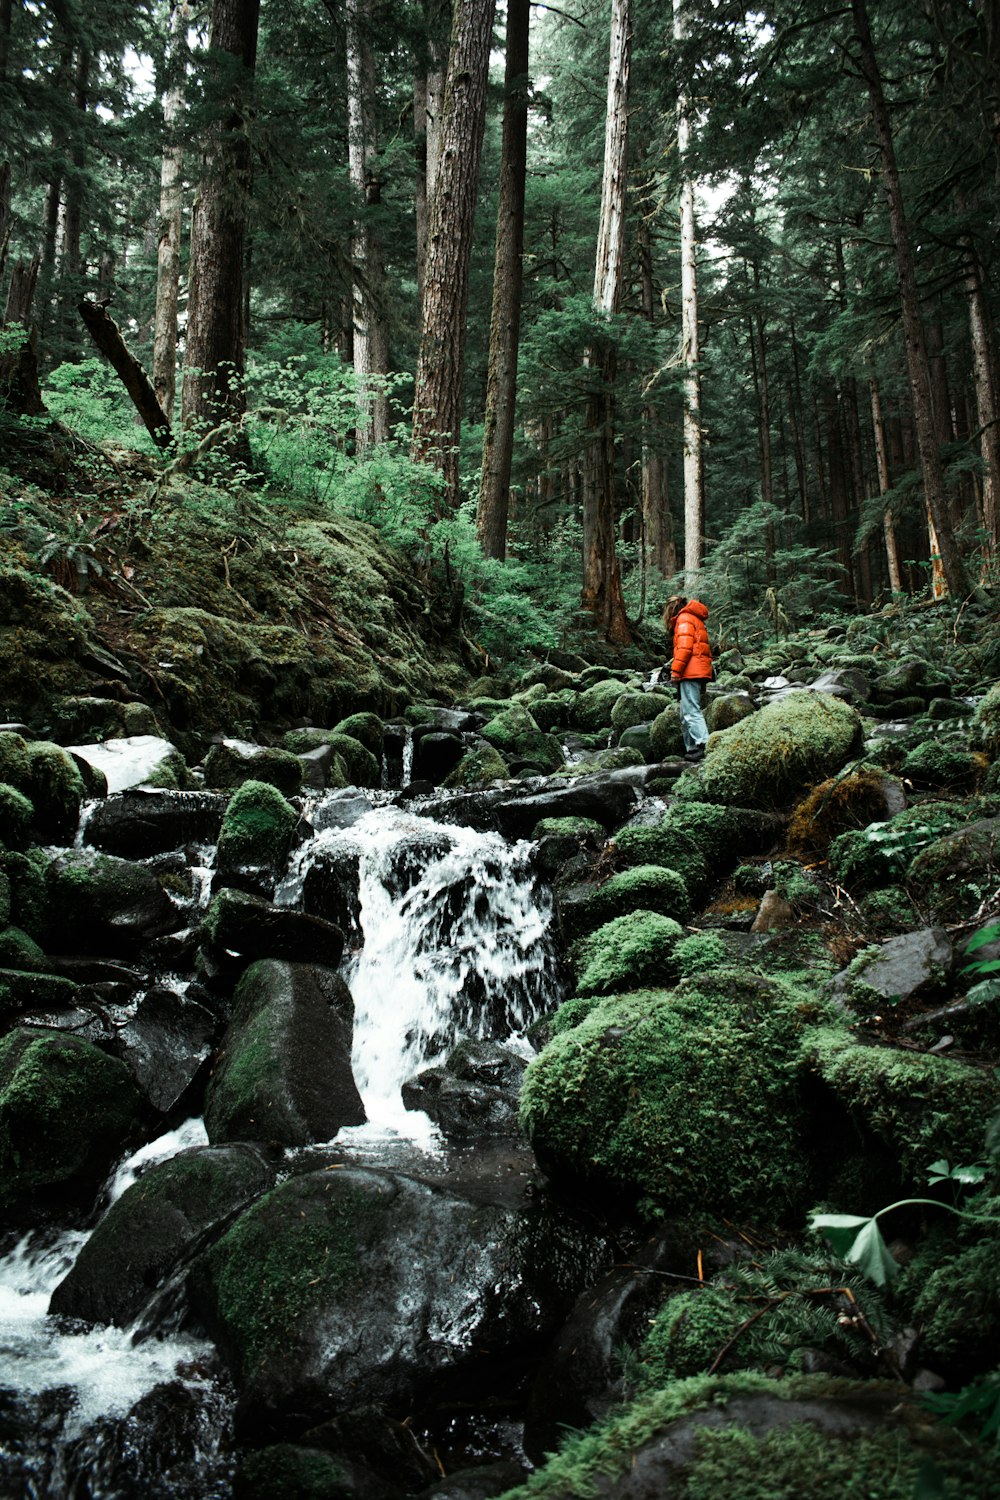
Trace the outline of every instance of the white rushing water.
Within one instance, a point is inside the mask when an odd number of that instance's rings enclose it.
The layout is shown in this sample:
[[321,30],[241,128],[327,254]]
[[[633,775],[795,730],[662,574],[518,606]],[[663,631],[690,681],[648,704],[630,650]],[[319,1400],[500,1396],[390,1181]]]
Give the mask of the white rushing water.
[[[99,1417],[124,1413],[159,1382],[173,1378],[178,1366],[210,1351],[210,1345],[182,1335],[133,1343],[133,1330],[99,1326],[71,1332],[46,1316],[51,1293],[70,1269],[89,1234],[83,1231],[62,1231],[54,1240],[38,1233],[26,1234],[0,1262],[0,1386],[14,1381],[21,1395],[32,1396],[62,1388],[73,1388],[72,1406],[62,1436],[71,1440]],[[113,1202],[144,1168],[206,1140],[202,1122],[193,1120],[143,1148],[119,1167],[108,1188]]]
[[465,1037],[506,1041],[516,1037],[554,994],[554,959],[549,933],[550,903],[537,889],[528,864],[529,843],[508,844],[498,834],[442,824],[392,806],[375,807],[347,829],[325,829],[301,849],[277,898],[286,905],[297,902],[310,865],[339,853],[358,858],[363,944],[344,966],[355,1005],[353,1070],[371,1125],[425,1143],[429,1139],[427,1117],[403,1109],[400,1086],[422,1068],[441,1062],[458,1040]]

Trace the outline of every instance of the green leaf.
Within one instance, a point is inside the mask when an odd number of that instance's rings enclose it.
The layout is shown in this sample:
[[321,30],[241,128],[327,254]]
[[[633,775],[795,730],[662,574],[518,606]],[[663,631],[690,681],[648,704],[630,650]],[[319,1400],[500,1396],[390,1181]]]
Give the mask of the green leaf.
[[929,1165],[927,1182],[933,1184],[940,1181],[947,1180],[951,1177],[951,1167],[946,1159],[941,1159]]
[[858,1230],[871,1222],[870,1218],[861,1216],[842,1214],[815,1214],[810,1219],[809,1228],[814,1231],[823,1233],[838,1255],[849,1258],[849,1252],[857,1240]]
[[897,1274],[898,1266],[890,1253],[875,1219],[871,1219],[858,1234],[846,1257],[852,1264],[857,1264],[863,1273],[878,1286],[884,1286]]

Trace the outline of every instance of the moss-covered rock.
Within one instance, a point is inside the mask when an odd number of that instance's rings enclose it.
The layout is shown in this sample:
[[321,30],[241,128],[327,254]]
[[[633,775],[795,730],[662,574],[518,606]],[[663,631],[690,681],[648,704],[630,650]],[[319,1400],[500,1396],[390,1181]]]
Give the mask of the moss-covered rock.
[[573,710],[572,719],[575,726],[581,730],[593,732],[611,729],[614,706],[626,690],[625,682],[612,678],[603,678],[587,686],[577,695]]
[[86,790],[80,771],[74,760],[62,747],[50,742],[39,741],[29,743],[30,780],[26,791],[33,805],[35,814],[34,827],[36,839],[56,843],[72,842],[78,825],[80,809]]
[[678,922],[657,912],[637,910],[608,922],[580,941],[572,954],[577,976],[575,991],[581,996],[622,994],[628,991],[666,985],[676,972],[670,957],[685,931]]
[[482,737],[509,763],[519,761],[528,762],[544,771],[553,771],[562,766],[564,758],[559,743],[553,736],[543,733],[527,708],[519,705],[511,705],[492,718],[481,730]]
[[276,788],[267,783],[252,780],[243,783],[233,795],[224,814],[216,855],[217,868],[223,875],[236,873],[247,867],[257,867],[277,872],[283,867],[288,856],[298,819],[297,813]]
[[508,765],[499,751],[489,744],[478,744],[465,751],[458,764],[441,783],[444,788],[471,787],[485,785],[494,781],[506,779],[510,774]]
[[913,859],[907,872],[906,883],[910,895],[932,921],[946,923],[970,920],[996,892],[1000,875],[1000,818],[986,818],[965,824],[925,847]]
[[380,764],[384,746],[384,732],[383,721],[377,714],[370,712],[360,712],[348,716],[332,727],[335,734],[347,735],[361,743]]
[[597,771],[612,771],[645,764],[645,755],[636,747],[619,745],[592,750],[587,753],[579,760],[559,767],[556,774],[565,779],[573,780],[590,775]]
[[680,725],[679,706],[675,703],[662,710],[653,721],[650,730],[650,750],[654,761],[660,761],[683,754],[685,746]]
[[813,784],[840,769],[861,744],[861,721],[857,711],[842,701],[822,693],[791,692],[717,736],[711,737],[699,779],[699,799],[762,808],[782,807]]
[[935,789],[965,790],[973,786],[978,775],[985,767],[984,761],[963,746],[951,744],[936,737],[925,741],[905,755],[901,773],[917,786]]
[[28,842],[34,817],[34,808],[29,798],[9,784],[0,781],[0,845],[12,850],[22,850]]
[[970,745],[986,753],[991,761],[1000,758],[1000,683],[996,683],[988,691],[975,707],[970,728]]
[[0,933],[0,967],[32,973],[46,973],[50,966],[42,949],[27,933],[15,926],[7,926]]
[[46,879],[49,858],[40,848],[30,848],[23,852],[0,852],[0,871],[6,879],[8,890],[8,918],[37,940],[42,936],[46,928],[48,903],[48,887]]
[[53,1188],[92,1189],[100,1180],[138,1122],[139,1096],[128,1067],[80,1038],[29,1028],[18,1028],[0,1040],[0,1206],[16,1210],[34,1192]]
[[521,1117],[540,1162],[555,1178],[608,1189],[632,1198],[648,1197],[674,1212],[693,1207],[726,1214],[755,1213],[771,1223],[798,1211],[811,1192],[811,1167],[801,1145],[805,1121],[794,1069],[809,1005],[805,996],[785,983],[730,966],[673,988],[599,1000],[574,1028],[557,1033],[527,1070],[522,1095]]
[[653,865],[642,865],[618,873],[599,886],[571,887],[560,892],[557,901],[560,919],[565,933],[571,940],[593,931],[605,923],[633,911],[650,910],[680,921],[688,915],[690,898],[682,876],[673,870]]
[[205,760],[204,768],[205,782],[208,787],[218,790],[235,789],[249,780],[269,784],[286,796],[296,796],[302,789],[302,766],[294,753],[283,748],[259,746],[235,740],[223,739],[213,744]]
[[730,810],[718,804],[700,803],[674,803],[659,822],[651,825],[637,824],[619,830],[615,837],[615,850],[619,861],[628,867],[644,864],[657,864],[677,871],[683,878],[691,896],[695,897],[707,889],[714,874],[723,875],[739,843]]
[[[997,1341],[1000,1336],[1000,1200],[982,1193],[962,1207],[992,1223],[950,1220],[940,1233],[930,1236],[927,1247],[899,1277],[898,1294],[914,1324],[921,1329],[921,1355],[928,1365],[959,1385],[966,1385],[971,1377],[995,1369]],[[947,1241],[946,1231],[957,1231],[957,1243]]]
[[900,882],[919,851],[965,822],[965,811],[959,804],[934,802],[910,808],[888,820],[872,823],[862,830],[845,832],[834,838],[829,847],[830,866],[837,878],[852,889],[860,890]]
[[235,1494],[242,1500],[341,1500],[358,1493],[354,1477],[348,1467],[334,1455],[317,1448],[282,1442],[270,1444],[245,1455],[240,1464]]
[[710,932],[690,934],[676,945],[673,956],[675,965],[680,978],[694,978],[707,974],[714,969],[724,966],[730,959],[730,952],[721,934]]
[[710,732],[721,731],[732,727],[755,712],[755,706],[749,691],[729,691],[712,696],[705,707],[705,719]]
[[984,1125],[1000,1104],[1000,1084],[991,1076],[959,1060],[860,1044],[846,1030],[822,1026],[810,1032],[803,1043],[804,1065],[829,1089],[853,1127],[858,1140],[870,1142],[899,1167],[902,1187],[924,1187],[928,1165],[938,1159],[973,1161],[981,1154]]
[[[0,694],[6,713],[32,723],[45,714],[54,697],[80,691],[81,679],[88,677],[84,663],[93,644],[90,635],[91,622],[81,605],[67,592],[7,556],[0,556]],[[0,780],[12,779],[0,770]]]
[[47,900],[43,945],[48,952],[65,953],[78,952],[128,956],[139,952],[152,938],[163,935],[179,925],[179,916],[153,871],[146,866],[88,849],[64,851],[46,867]]
[[643,724],[650,723],[671,704],[671,699],[663,692],[628,689],[613,703],[611,715],[611,728],[619,739],[624,729]]
[[787,846],[789,852],[798,855],[811,855],[826,851],[832,839],[845,832],[858,831],[902,809],[905,801],[902,787],[882,771],[863,766],[822,782],[795,809],[789,824]]

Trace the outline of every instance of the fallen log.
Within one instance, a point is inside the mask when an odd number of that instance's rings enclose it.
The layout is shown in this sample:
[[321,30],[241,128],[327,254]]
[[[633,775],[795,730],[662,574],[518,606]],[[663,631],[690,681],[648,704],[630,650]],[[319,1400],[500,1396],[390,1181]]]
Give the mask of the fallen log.
[[108,359],[123,383],[139,415],[157,447],[168,450],[173,444],[170,423],[144,370],[128,349],[117,324],[108,313],[106,305],[85,300],[78,305],[79,313],[98,348]]

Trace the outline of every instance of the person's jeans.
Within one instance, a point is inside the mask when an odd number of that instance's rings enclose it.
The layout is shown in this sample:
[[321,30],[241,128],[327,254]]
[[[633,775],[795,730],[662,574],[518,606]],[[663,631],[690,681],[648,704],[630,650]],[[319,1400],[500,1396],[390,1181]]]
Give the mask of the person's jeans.
[[686,752],[706,744],[709,732],[701,708],[702,680],[688,679],[679,681],[680,715],[680,725]]

